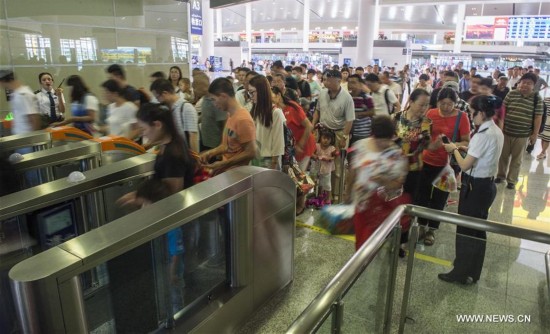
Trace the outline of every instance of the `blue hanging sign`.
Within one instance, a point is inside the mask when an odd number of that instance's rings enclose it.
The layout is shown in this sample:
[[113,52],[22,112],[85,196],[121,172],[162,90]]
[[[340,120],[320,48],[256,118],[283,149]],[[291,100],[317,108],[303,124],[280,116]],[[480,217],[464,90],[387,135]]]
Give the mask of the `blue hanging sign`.
[[191,33],[195,35],[202,35],[203,31],[202,6],[201,0],[192,0],[191,3],[191,9],[190,13],[191,13],[190,17],[191,21]]

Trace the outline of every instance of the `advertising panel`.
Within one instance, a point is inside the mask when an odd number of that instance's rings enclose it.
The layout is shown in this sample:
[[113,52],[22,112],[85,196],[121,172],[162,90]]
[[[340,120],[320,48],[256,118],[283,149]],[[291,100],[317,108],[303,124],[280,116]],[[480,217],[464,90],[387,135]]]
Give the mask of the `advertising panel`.
[[197,35],[202,35],[203,31],[202,6],[201,0],[191,0],[191,9],[190,13],[191,21],[191,33]]

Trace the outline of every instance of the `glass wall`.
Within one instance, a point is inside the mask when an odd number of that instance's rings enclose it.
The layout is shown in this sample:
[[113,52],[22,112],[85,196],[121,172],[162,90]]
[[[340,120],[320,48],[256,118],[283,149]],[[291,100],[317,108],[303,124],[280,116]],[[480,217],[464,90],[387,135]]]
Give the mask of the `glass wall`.
[[[105,68],[112,63],[125,64],[128,82],[135,87],[149,86],[148,75],[156,71],[167,72],[172,65],[178,65],[183,69],[184,75],[188,75],[189,43],[187,3],[170,0],[121,0],[69,1],[64,0],[49,2],[37,0],[0,0],[0,68],[13,68],[19,79],[36,91],[39,87],[38,74],[45,71],[52,73],[57,84],[70,75],[76,74],[81,75],[94,94],[101,99],[102,95],[99,85],[106,79]],[[3,92],[0,96],[0,118],[10,110]],[[66,90],[64,99],[70,99]]]

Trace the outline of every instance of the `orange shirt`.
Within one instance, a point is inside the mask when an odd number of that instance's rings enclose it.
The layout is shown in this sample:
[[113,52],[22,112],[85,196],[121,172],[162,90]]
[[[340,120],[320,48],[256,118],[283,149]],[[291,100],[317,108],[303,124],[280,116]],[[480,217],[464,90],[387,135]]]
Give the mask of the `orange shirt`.
[[[443,117],[438,108],[428,110],[426,115],[432,122],[431,137],[431,141],[434,142],[443,134],[448,137],[451,142],[453,138],[453,134],[457,118],[457,116]],[[425,150],[423,152],[423,162],[433,166],[444,166],[448,163],[448,155],[443,146],[433,151]],[[470,123],[465,112],[461,112],[461,117],[459,126],[455,141],[460,143],[461,137],[470,133]]]
[[[251,142],[256,140],[255,134],[256,132],[254,122],[249,112],[246,109],[242,108],[236,111],[233,115],[228,115],[228,117],[224,131],[222,140],[227,145],[227,150],[223,155],[223,161],[227,160],[244,151],[244,144]],[[231,168],[248,165],[249,161],[243,161],[241,164],[229,167]]]

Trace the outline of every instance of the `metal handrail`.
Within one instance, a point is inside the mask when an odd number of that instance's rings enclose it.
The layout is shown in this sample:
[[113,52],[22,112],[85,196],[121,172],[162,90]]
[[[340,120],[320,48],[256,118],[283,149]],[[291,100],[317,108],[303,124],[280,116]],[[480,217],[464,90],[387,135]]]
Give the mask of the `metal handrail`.
[[[384,221],[381,225],[316,297],[288,329],[286,333],[312,333],[331,310],[331,306],[343,295],[374,258],[377,252],[393,229],[400,221],[403,215],[423,218],[494,233],[550,244],[550,234],[532,229],[475,218],[413,205],[402,205],[395,209]],[[549,292],[550,290],[550,251],[546,255],[547,272],[549,281]]]
[[320,293],[316,297],[290,327],[287,332],[290,333],[311,333],[330,310],[333,304],[349,287],[364,270],[376,255],[378,250],[383,244],[386,238],[391,232],[394,227],[399,223],[401,217],[405,212],[406,207],[403,205],[395,209],[379,228],[373,234],[352,257]]

